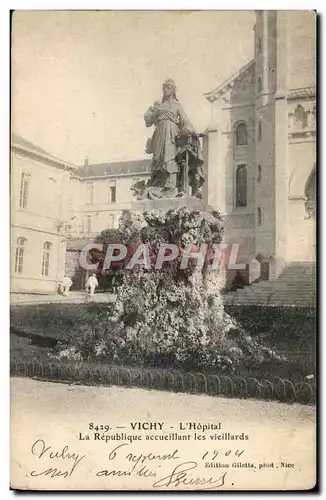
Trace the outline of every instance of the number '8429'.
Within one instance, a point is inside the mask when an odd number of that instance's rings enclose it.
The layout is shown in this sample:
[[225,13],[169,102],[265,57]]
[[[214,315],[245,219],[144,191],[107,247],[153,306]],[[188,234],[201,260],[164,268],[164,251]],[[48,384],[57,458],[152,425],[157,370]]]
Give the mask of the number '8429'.
[[92,422],[90,422],[89,425],[89,430],[100,431],[106,431],[110,430],[110,426],[107,424],[95,424]]

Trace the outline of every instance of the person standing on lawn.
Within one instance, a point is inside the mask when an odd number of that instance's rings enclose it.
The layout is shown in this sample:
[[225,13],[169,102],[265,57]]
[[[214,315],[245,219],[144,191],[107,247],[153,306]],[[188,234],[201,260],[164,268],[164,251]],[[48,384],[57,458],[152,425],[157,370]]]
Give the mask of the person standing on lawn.
[[90,295],[94,295],[95,289],[97,286],[98,288],[98,281],[96,277],[96,274],[92,274],[88,279],[86,283],[86,292]]
[[111,286],[113,294],[116,294],[117,292],[117,279],[115,274],[112,275]]
[[70,277],[68,276],[64,276],[63,280],[61,284],[61,291],[63,295],[67,296],[69,292],[70,288],[72,285],[72,281]]

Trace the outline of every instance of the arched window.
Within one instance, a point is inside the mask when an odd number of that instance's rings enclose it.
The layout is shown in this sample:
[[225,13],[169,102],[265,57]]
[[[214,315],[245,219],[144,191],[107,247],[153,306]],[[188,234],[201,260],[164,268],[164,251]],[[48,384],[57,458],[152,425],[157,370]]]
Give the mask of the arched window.
[[48,242],[45,242],[43,246],[43,251],[42,270],[42,276],[47,276],[49,275],[50,259],[51,251],[52,247],[52,243]]
[[29,190],[30,176],[31,178],[30,174],[23,172],[21,175],[20,192],[19,207],[22,208],[27,208]]
[[316,119],[316,106],[314,106],[312,110],[312,113],[315,119]]
[[262,170],[261,165],[258,165],[257,172],[257,182],[260,183],[262,178]]
[[258,207],[257,210],[257,224],[260,225],[262,224],[262,212],[260,207]]
[[23,267],[24,257],[27,240],[26,238],[20,237],[19,237],[16,242],[15,259],[15,273],[23,274]]
[[113,214],[110,214],[109,217],[108,224],[108,228],[110,229],[114,229],[115,223],[115,219]]
[[260,141],[261,141],[262,137],[262,123],[260,122],[258,123],[257,134],[257,140]]
[[257,90],[259,94],[262,90],[262,84],[261,79],[262,78],[258,77],[257,82]]
[[240,123],[236,126],[235,130],[236,142],[236,146],[247,145],[248,141],[247,134],[247,125],[244,123]]
[[307,113],[306,117],[307,119],[307,123],[308,127],[315,129],[316,127],[316,106],[314,106],[311,111]]
[[236,174],[236,207],[243,207],[247,206],[247,170],[246,165],[240,165],[237,167]]
[[316,205],[316,170],[315,167],[309,176],[305,188],[306,204],[305,202],[306,211],[309,217],[314,217],[315,219]]
[[296,109],[294,114],[296,123],[298,127],[303,128],[305,128],[307,125],[307,114],[302,106],[299,104]]

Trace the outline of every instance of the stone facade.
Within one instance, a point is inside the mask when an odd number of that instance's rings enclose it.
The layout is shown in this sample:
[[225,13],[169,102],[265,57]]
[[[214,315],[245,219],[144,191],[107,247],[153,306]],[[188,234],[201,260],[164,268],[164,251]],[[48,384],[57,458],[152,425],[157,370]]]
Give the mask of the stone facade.
[[97,165],[89,165],[87,159],[83,167],[68,164],[13,133],[12,139],[11,176],[11,292],[16,293],[56,293],[65,273],[73,278],[73,288],[83,288],[86,274],[79,271],[78,264],[79,252],[83,247],[104,229],[117,227],[120,216],[124,210],[131,210],[136,198],[130,189],[132,184],[138,180],[150,178],[150,159],[130,162],[105,163]]
[[316,14],[311,11],[257,11],[254,32],[254,59],[216,89],[204,95],[214,108],[214,119],[207,131],[205,146],[205,175],[211,181],[205,185],[204,200],[219,209],[226,220],[225,240],[229,243],[241,244],[241,260],[247,264],[256,259],[260,262],[266,278],[276,278],[288,262],[315,261],[315,228],[314,209],[306,210],[315,204],[316,134]]
[[47,153],[39,148],[17,136],[13,135],[11,161],[11,292],[18,292],[55,293],[64,273],[65,239],[62,229],[62,223],[65,211],[64,202],[64,195],[73,166]]
[[117,228],[119,219],[124,210],[131,210],[132,205],[136,198],[130,188],[136,181],[150,178],[150,160],[144,160],[109,164],[89,165],[86,159],[85,166],[79,167],[69,180],[69,197],[67,211],[67,219],[71,228],[71,236],[76,237],[94,237],[103,230],[109,228]]

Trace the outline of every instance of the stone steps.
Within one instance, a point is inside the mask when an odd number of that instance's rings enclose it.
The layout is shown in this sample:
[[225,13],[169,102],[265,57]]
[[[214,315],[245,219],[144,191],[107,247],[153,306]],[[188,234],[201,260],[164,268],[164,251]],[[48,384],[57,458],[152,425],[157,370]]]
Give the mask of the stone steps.
[[268,305],[272,306],[277,305],[310,306],[314,306],[316,301],[316,267],[315,263],[293,263],[283,270],[278,279],[271,281],[263,281],[233,292],[227,293],[224,297],[224,304],[253,305]]

